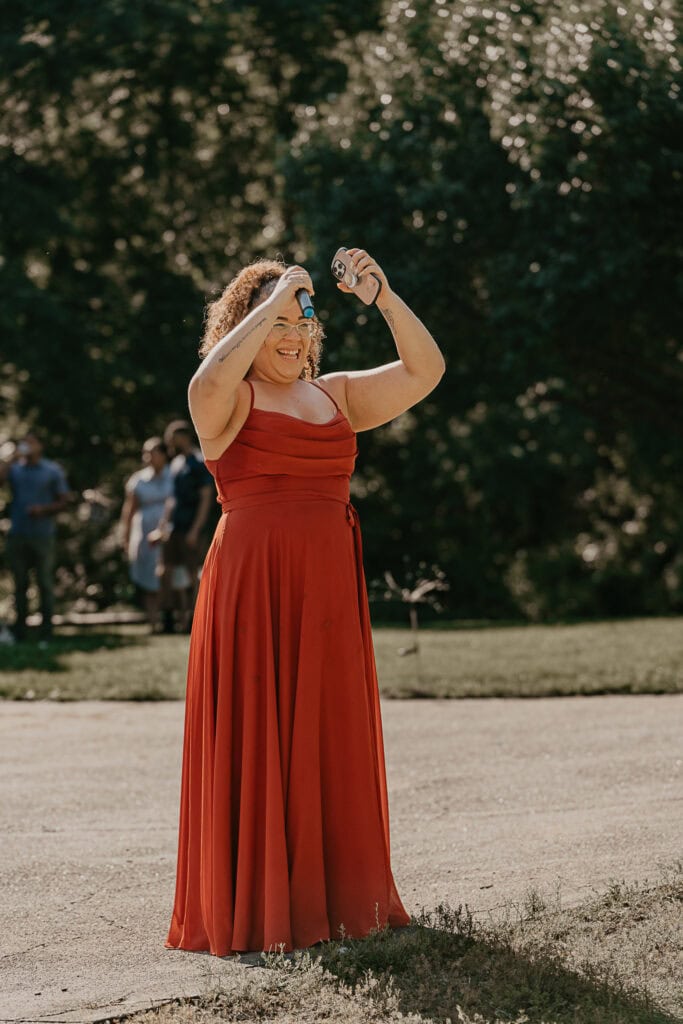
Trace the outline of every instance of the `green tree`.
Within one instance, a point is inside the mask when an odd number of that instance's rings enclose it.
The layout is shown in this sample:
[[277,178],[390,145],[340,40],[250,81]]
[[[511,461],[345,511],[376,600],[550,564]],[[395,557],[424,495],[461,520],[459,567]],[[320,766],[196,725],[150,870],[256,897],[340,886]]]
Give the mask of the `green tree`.
[[[74,489],[100,488],[115,508],[125,475],[135,467],[141,441],[174,417],[187,415],[186,387],[196,365],[205,296],[223,286],[240,265],[277,245],[284,214],[273,194],[274,158],[279,139],[286,146],[300,104],[331,88],[343,86],[346,68],[328,52],[340,38],[377,25],[378,7],[372,2],[352,14],[339,2],[305,3],[284,15],[283,4],[230,4],[208,0],[129,4],[111,0],[95,5],[82,0],[67,7],[42,2],[26,7],[0,3],[4,29],[0,42],[3,117],[0,160],[3,300],[0,324],[4,384],[18,382],[16,415],[49,431],[51,453],[65,463]],[[93,598],[110,601],[126,579],[111,537],[101,522],[97,540],[72,518],[67,569],[62,576],[66,593],[82,592],[87,578],[100,580]]]
[[[461,614],[579,615],[681,609],[683,562],[680,504],[682,354],[680,248],[675,224],[680,222],[680,13],[671,5],[590,3],[387,4],[382,31],[340,45],[351,71],[346,91],[301,119],[300,136],[283,162],[290,192],[310,211],[305,228],[318,252],[344,227],[342,242],[361,244],[377,257],[398,292],[421,314],[446,353],[447,372],[434,396],[393,424],[361,438],[362,473],[375,484],[364,505],[372,512],[368,561],[377,575],[405,554],[442,565],[452,582],[450,607]],[[392,357],[381,318],[349,308],[337,322],[345,332],[345,365],[372,364]]]
[[[307,264],[318,285],[316,307],[327,328],[323,370],[368,367],[396,358],[382,315],[335,291],[328,264],[338,244],[361,245],[380,261],[393,286],[429,327],[447,357],[447,374],[427,400],[383,428],[361,435],[354,497],[360,507],[370,576],[437,564],[449,580],[448,611],[460,615],[548,617],[680,610],[683,604],[683,527],[681,523],[681,284],[680,13],[671,0],[619,2],[444,2],[393,0],[363,5],[199,2],[88,5],[81,0],[66,11],[40,1],[28,11],[0,2],[4,20],[0,181],[3,389],[16,395],[16,415],[46,427],[76,489],[97,488],[115,512],[124,476],[134,467],[140,441],[186,410],[186,384],[196,365],[203,304],[245,263],[264,253]],[[87,533],[74,522],[65,590],[109,601],[125,580],[106,519]]]

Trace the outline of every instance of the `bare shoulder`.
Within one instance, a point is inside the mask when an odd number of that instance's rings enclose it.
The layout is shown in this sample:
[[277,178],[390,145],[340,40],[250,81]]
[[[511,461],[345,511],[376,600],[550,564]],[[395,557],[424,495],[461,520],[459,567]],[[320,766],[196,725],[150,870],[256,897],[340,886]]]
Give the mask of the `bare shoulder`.
[[214,460],[218,459],[229,446],[238,434],[244,423],[249,412],[251,401],[251,387],[245,379],[239,382],[233,401],[233,408],[229,414],[225,427],[217,436],[209,438],[203,436],[198,432],[200,447],[205,459]]
[[347,373],[339,371],[325,374],[315,378],[315,382],[320,384],[333,398],[341,410],[344,415],[348,420],[348,407],[346,387]]

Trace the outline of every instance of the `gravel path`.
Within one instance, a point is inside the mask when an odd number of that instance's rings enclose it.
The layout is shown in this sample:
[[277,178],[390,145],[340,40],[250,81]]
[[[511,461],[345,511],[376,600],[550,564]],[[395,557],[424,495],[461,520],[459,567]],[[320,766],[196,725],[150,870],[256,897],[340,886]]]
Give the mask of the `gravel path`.
[[[389,788],[393,871],[409,913],[445,901],[483,916],[512,899],[522,901],[529,886],[560,894],[564,905],[575,904],[614,879],[632,881],[657,877],[659,866],[680,858],[683,811],[683,695],[532,699],[382,701]],[[153,1005],[157,999],[200,993],[225,971],[236,970],[234,961],[163,948],[173,897],[184,704],[180,702],[138,704],[111,702],[6,702],[0,705],[0,758],[2,777],[0,868],[0,1021],[91,1021]]]

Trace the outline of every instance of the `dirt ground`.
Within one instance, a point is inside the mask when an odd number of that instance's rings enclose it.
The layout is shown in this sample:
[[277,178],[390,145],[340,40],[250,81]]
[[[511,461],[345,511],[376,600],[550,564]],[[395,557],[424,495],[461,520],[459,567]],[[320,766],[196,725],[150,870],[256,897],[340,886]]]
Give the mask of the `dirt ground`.
[[[389,790],[393,869],[399,891],[409,913],[444,902],[468,904],[475,915],[486,915],[512,899],[522,903],[529,887],[560,894],[564,906],[576,903],[615,880],[655,879],[659,866],[680,858],[683,811],[683,695],[526,699],[382,701]],[[174,889],[184,705],[180,702],[138,704],[111,702],[6,702],[0,705],[0,767],[2,774],[0,869],[0,1021],[92,1021],[150,1006],[171,996],[199,994],[226,971],[243,970],[232,960],[164,948]]]

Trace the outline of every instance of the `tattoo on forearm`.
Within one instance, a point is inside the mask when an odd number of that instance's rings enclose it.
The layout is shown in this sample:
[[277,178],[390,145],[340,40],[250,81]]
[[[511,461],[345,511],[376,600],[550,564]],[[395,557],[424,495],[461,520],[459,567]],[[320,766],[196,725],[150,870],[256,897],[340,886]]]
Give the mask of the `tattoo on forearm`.
[[395,325],[394,318],[392,314],[390,309],[382,309],[380,306],[380,311],[382,312],[386,319],[389,324],[392,334],[395,334]]
[[250,334],[264,323],[267,317],[262,317],[260,320],[253,324],[245,334],[234,344],[230,350],[221,356],[218,357],[218,362],[222,362],[238,349],[244,341],[248,338]]

